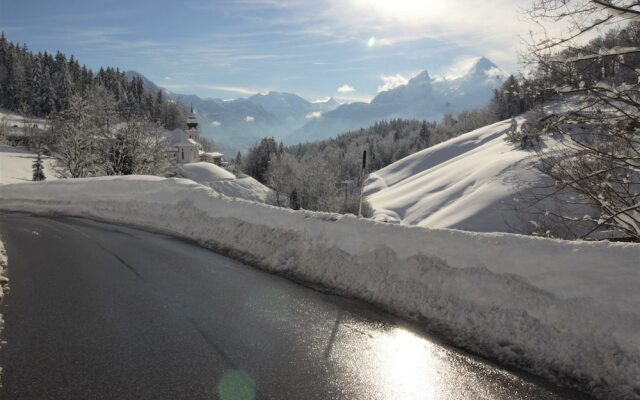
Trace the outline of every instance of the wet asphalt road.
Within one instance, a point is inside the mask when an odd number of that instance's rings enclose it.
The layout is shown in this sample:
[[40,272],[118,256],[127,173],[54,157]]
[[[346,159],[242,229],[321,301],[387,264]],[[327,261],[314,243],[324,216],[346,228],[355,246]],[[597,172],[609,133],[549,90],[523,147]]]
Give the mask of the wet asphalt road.
[[2,337],[8,343],[0,351],[0,364],[3,368],[1,399],[222,399],[226,400],[263,399],[574,399],[585,397],[561,390],[522,374],[515,374],[441,344],[399,320],[357,301],[325,294],[250,267],[184,241],[128,228],[74,218],[46,218],[17,214],[0,214],[0,238],[4,241],[9,261],[10,292],[1,308],[6,321]]

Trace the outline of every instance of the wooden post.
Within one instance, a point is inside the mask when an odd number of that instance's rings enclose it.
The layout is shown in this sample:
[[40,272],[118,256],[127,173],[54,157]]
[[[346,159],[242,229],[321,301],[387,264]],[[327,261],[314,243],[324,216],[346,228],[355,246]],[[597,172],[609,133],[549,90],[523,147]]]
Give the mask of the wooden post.
[[362,168],[360,176],[360,193],[359,206],[358,217],[362,217],[363,192],[364,186],[365,175],[366,161],[366,150],[364,150],[363,153],[362,164]]

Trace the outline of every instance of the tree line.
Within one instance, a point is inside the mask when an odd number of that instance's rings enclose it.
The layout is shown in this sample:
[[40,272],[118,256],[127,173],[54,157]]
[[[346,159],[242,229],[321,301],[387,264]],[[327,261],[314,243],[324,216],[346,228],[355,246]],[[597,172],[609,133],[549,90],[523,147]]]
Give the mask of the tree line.
[[[272,138],[264,138],[244,155],[238,154],[235,161],[236,167],[274,190],[274,195],[270,202],[278,206],[344,213],[357,213],[359,196],[361,162],[363,152],[367,151],[367,171],[374,171],[382,168],[409,155],[469,131],[497,121],[494,102],[487,108],[463,112],[455,116],[448,114],[440,122],[398,119],[378,121],[372,126],[343,134],[331,139],[315,142],[286,146]],[[372,211],[369,205],[365,203],[365,215],[371,215]]]
[[26,116],[37,117],[48,117],[63,113],[69,107],[72,96],[92,96],[99,92],[105,93],[114,100],[113,116],[125,119],[133,115],[142,116],[159,123],[169,129],[182,127],[186,118],[186,111],[180,103],[167,101],[162,91],[152,92],[145,89],[142,79],[136,76],[129,79],[124,72],[112,67],[102,68],[96,73],[82,64],[72,55],[68,58],[64,53],[31,52],[26,45],[15,44],[9,41],[2,32],[0,36],[0,107]]

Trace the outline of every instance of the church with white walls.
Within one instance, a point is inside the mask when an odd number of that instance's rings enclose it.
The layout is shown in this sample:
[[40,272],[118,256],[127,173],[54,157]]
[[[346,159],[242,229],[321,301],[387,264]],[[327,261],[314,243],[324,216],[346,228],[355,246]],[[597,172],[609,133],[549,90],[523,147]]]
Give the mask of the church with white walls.
[[224,154],[217,152],[203,152],[201,144],[197,142],[200,133],[198,129],[198,123],[192,107],[186,123],[186,129],[177,128],[168,134],[167,142],[168,146],[167,153],[169,158],[173,159],[179,164],[193,163],[202,161],[212,163],[222,167],[224,163]]

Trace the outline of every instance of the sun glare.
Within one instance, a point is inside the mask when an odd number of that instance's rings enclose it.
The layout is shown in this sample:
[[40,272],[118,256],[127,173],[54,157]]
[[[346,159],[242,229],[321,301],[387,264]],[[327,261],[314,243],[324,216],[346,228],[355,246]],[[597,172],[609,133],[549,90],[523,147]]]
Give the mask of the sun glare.
[[370,37],[368,41],[368,47],[372,47],[374,46],[376,41],[375,37]]

